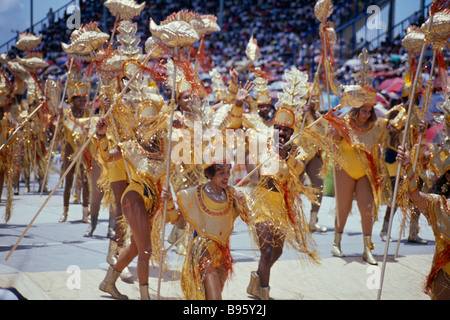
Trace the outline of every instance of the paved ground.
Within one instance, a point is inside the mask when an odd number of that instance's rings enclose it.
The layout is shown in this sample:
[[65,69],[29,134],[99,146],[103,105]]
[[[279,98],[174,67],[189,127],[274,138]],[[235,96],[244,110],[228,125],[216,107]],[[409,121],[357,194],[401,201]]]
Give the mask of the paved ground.
[[[23,194],[23,185],[19,196],[14,196],[13,216],[7,224],[0,223],[0,288],[14,288],[27,299],[38,300],[52,299],[57,300],[94,300],[111,299],[98,290],[98,285],[105,275],[108,266],[105,260],[108,243],[106,236],[108,220],[108,212],[102,208],[98,227],[93,237],[89,238],[82,237],[88,226],[80,222],[81,216],[81,205],[71,205],[68,222],[58,223],[62,210],[62,188],[56,191],[9,259],[4,260],[48,196],[36,194]],[[320,223],[328,228],[327,232],[314,235],[321,260],[320,265],[313,265],[298,258],[294,251],[286,249],[281,258],[274,266],[271,276],[271,297],[276,300],[376,300],[378,295],[377,280],[381,270],[385,244],[378,236],[382,222],[376,222],[373,230],[374,254],[379,262],[379,267],[371,267],[361,259],[363,246],[359,214],[355,205],[352,214],[348,220],[342,242],[342,249],[347,258],[332,257],[330,251],[334,233],[334,198],[325,196],[319,215]],[[425,219],[420,219],[420,235],[431,242],[427,245],[410,244],[402,237],[397,260],[393,259],[397,242],[391,242],[389,252],[381,298],[385,300],[429,300],[428,296],[422,292],[422,285],[430,269],[434,246],[434,236]],[[259,255],[250,242],[246,225],[241,221],[237,221],[231,239],[232,253],[236,262],[233,276],[224,289],[223,298],[231,300],[249,300],[246,290],[251,270],[256,270]],[[179,272],[184,258],[171,251],[170,256],[169,271],[164,277],[161,287],[161,300],[182,299],[179,283]],[[118,288],[132,299],[139,299],[139,290],[136,275],[136,261],[129,266],[136,278],[130,282],[118,281]],[[149,282],[152,298],[156,297],[158,271],[156,267],[151,269]],[[398,239],[400,220],[400,215],[394,217],[392,232],[393,238]],[[5,190],[0,205],[0,221],[3,221]],[[59,177],[52,175],[49,182],[49,187],[55,186]],[[7,292],[0,290],[0,297],[7,299]],[[386,208],[382,207],[380,211],[381,218]],[[172,228],[167,227],[166,236]]]

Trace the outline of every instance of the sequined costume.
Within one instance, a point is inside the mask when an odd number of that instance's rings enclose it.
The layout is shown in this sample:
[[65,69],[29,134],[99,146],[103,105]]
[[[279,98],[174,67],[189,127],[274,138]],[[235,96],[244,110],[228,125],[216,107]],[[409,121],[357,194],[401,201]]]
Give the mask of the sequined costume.
[[378,217],[378,207],[383,204],[388,204],[391,196],[391,189],[390,182],[386,166],[382,156],[383,149],[380,146],[386,145],[388,136],[387,129],[388,120],[383,118],[379,118],[375,121],[370,123],[368,127],[363,129],[356,126],[349,115],[343,117],[334,116],[334,109],[325,115],[324,118],[331,122],[343,135],[343,139],[339,142],[338,147],[341,151],[339,165],[347,174],[355,180],[367,176],[369,180],[374,198],[374,203],[373,218],[375,222]]
[[[440,278],[442,282],[440,285],[444,290],[449,291],[448,284],[450,280],[450,209],[448,205],[448,199],[443,195],[434,194],[428,193],[429,194],[421,193],[426,197],[427,203],[427,214],[428,221],[432,228],[435,238],[435,244],[436,248],[431,269],[425,284],[425,292],[430,294],[432,299],[438,298],[436,290],[433,290],[436,283],[438,275],[441,271],[442,275]],[[409,194],[410,194],[418,190],[417,176],[410,165],[409,167],[405,168],[407,176]],[[450,158],[447,156],[446,166],[443,171],[444,173],[450,170]],[[448,181],[444,186],[448,189]]]
[[206,195],[203,189],[204,184],[187,189],[181,190],[177,195],[177,204],[181,213],[183,218],[189,223],[194,230],[194,237],[189,247],[186,259],[182,270],[181,281],[181,285],[184,296],[187,300],[205,300],[205,292],[203,281],[205,275],[213,269],[220,269],[225,273],[221,280],[223,284],[229,278],[232,273],[232,269],[233,259],[230,250],[229,238],[233,230],[235,220],[240,216],[247,224],[250,220],[247,208],[241,206],[233,197],[233,187],[226,188],[227,201],[223,203],[215,202]]

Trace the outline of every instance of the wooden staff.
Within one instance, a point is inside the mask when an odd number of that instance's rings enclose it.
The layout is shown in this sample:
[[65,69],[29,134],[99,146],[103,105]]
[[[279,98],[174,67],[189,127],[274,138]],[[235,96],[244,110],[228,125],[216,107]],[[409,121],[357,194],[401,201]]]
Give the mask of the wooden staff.
[[[401,226],[398,239],[395,255],[395,260],[397,260],[400,243],[401,236],[403,232],[405,227],[406,217],[403,217]],[[429,101],[431,90],[427,90],[426,95],[424,101],[422,112],[422,116],[423,118],[428,110],[429,105]],[[418,146],[416,151],[414,164],[413,167],[413,171],[415,171],[417,165],[420,147],[423,136],[423,133],[419,135]],[[432,78],[435,65],[436,56],[436,52],[435,50],[433,54],[432,65],[430,75],[430,77],[428,81],[428,86],[431,86],[433,78]],[[412,96],[411,99],[415,99]]]
[[[48,196],[45,201],[31,221],[28,225],[23,233],[8,255],[4,260],[8,260],[9,258],[16,249],[30,228],[52,196],[53,196],[59,186],[76,163],[83,153],[83,152],[97,132],[97,128],[89,137],[82,147],[78,151],[78,152],[52,191]],[[110,108],[105,114],[104,117],[108,117],[113,109],[117,102],[123,95],[127,91],[130,84],[136,79],[137,75],[141,70],[137,70],[126,86],[123,89],[119,95],[118,99],[116,100]],[[152,54],[154,49],[147,54],[144,60],[143,65],[147,64]]]
[[[387,236],[384,255],[383,260],[383,264],[381,272],[380,281],[380,287],[378,291],[377,299],[380,300],[382,293],[384,279],[388,252],[393,218],[396,202],[399,183],[399,179],[401,170],[401,166],[399,164],[397,171],[392,200],[391,207]],[[424,41],[422,45],[421,51],[416,74],[415,75],[413,84],[411,92],[411,97],[414,97],[416,92],[416,84],[417,84],[424,55],[426,47],[426,42]],[[401,145],[404,146],[406,142],[407,135],[413,106],[413,99],[410,99],[406,122]],[[427,27],[427,31],[429,32],[431,28],[433,21],[433,15],[430,16],[430,21]]]
[[50,147],[48,159],[45,172],[44,177],[41,188],[40,196],[42,196],[44,187],[46,183],[48,173],[49,165],[51,161],[51,158],[54,146],[58,132],[59,128],[59,124],[61,119],[62,104],[63,104],[68,85],[68,80],[73,64],[73,58],[71,58],[67,77],[65,83],[64,88],[59,104],[58,109],[59,113],[57,119],[57,121],[53,138]]
[[[321,33],[323,41],[324,57],[323,59],[326,82],[327,96],[328,110],[331,110],[330,93],[330,87],[328,69],[326,63],[327,57],[328,57],[327,53],[327,49],[326,36],[324,32],[324,26],[323,28],[321,24]],[[336,205],[335,211],[336,213],[336,223],[337,227],[340,227],[340,223],[339,204],[336,189],[337,182],[336,179],[336,167],[337,166],[333,165],[333,178],[334,190],[334,194]],[[335,151],[334,144],[332,143],[331,146],[331,155],[333,158],[333,155]],[[330,138],[331,142],[332,142],[332,138],[330,135]]]
[[[174,67],[173,74],[172,95],[170,104],[171,108],[169,131],[168,151],[166,169],[166,176],[165,187],[167,191],[169,187],[170,171],[172,141],[173,121],[175,106],[175,100],[176,96],[175,93],[177,89],[176,84],[176,65],[175,60],[177,56],[178,52],[178,48],[176,46],[174,49]],[[165,200],[164,205],[163,214],[161,222],[161,244],[160,253],[159,270],[157,290],[157,299],[160,300],[160,294],[162,275],[162,269],[164,253],[165,251],[163,250],[164,246],[165,230],[165,224],[167,213],[167,200]]]

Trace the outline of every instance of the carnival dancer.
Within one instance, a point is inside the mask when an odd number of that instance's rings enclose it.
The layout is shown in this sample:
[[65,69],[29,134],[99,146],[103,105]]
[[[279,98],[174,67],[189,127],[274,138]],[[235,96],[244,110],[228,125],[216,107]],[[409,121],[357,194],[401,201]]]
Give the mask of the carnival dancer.
[[398,152],[397,159],[401,164],[406,172],[407,176],[407,184],[409,197],[413,203],[426,217],[434,232],[436,250],[433,258],[432,267],[426,281],[425,292],[430,294],[432,300],[450,300],[450,209],[450,157],[447,157],[444,162],[444,167],[441,175],[428,193],[421,192],[418,185],[418,178],[412,167],[410,155],[406,147],[398,146]]
[[[187,256],[182,270],[181,285],[185,299],[192,300],[221,300],[223,287],[225,283],[232,273],[233,259],[230,250],[230,236],[233,230],[235,221],[239,215],[246,223],[250,223],[249,210],[246,204],[246,197],[244,192],[228,185],[231,165],[218,162],[205,166],[204,172],[209,182],[183,190],[177,193],[177,204],[183,218],[194,230],[193,240],[187,251]],[[171,199],[171,193],[165,190],[161,196],[166,199]]]
[[[323,185],[322,170],[323,166],[322,151],[317,145],[308,139],[303,139],[299,140],[300,146],[305,150],[310,150],[309,152],[314,153],[314,156],[306,164],[305,172],[310,180],[312,187],[316,188],[319,192],[317,198],[317,202],[312,202],[310,212],[309,228],[311,232],[323,232],[327,231],[327,228],[319,225],[318,213],[320,209],[323,196]],[[307,100],[308,100],[303,109],[302,115],[297,121],[297,128],[307,127],[319,119],[320,115],[319,111],[320,107],[320,97],[315,92],[311,92],[314,88],[315,84],[312,84],[312,88],[308,92]],[[320,121],[311,128],[324,138],[326,135],[326,126],[324,121]]]
[[[10,219],[12,211],[13,185],[13,157],[11,148],[5,147],[0,152],[0,202],[4,184],[6,184],[7,190],[7,199],[5,211],[5,219],[6,223]],[[13,102],[11,85],[3,72],[0,75],[0,146],[4,145],[8,139],[10,130],[12,130],[12,126],[8,118],[8,113],[10,113]]]
[[[63,168],[67,168],[71,162],[70,158],[83,143],[82,139],[84,136],[84,124],[79,120],[89,117],[85,108],[90,90],[90,82],[79,73],[74,72],[68,75],[69,79],[68,87],[67,91],[68,95],[68,101],[70,105],[70,109],[63,108],[60,112],[63,112],[63,130],[65,143],[64,148]],[[81,177],[82,185],[82,223],[89,223],[89,187],[87,173],[87,168],[84,163],[79,163],[79,173]],[[66,222],[68,217],[70,196],[75,173],[76,166],[75,165],[65,178],[63,201],[63,214],[58,222]]]
[[[402,88],[402,104],[396,105],[383,116],[390,120],[390,125],[388,126],[389,140],[385,155],[386,164],[390,177],[392,190],[394,187],[398,164],[396,157],[396,148],[400,143],[400,137],[407,116],[410,99],[413,99],[408,137],[407,141],[409,148],[417,144],[419,135],[424,134],[426,129],[425,122],[420,119],[420,114],[419,105],[422,95],[422,79],[420,76],[415,91],[416,93],[414,99],[410,97],[412,86],[407,80]],[[417,209],[413,209],[413,213],[411,217],[408,242],[423,244],[427,244],[427,241],[419,237],[419,229],[418,222],[420,213]],[[391,209],[390,205],[388,205],[385,214],[380,235],[383,241],[386,241]]]
[[[130,183],[121,198],[122,211],[131,230],[131,243],[119,255],[115,264],[110,266],[104,279],[101,283],[99,289],[110,294],[117,299],[127,299],[127,296],[123,295],[117,290],[115,283],[120,274],[133,260],[137,255],[138,259],[137,267],[141,299],[146,300],[150,299],[148,288],[149,268],[149,261],[158,244],[152,243],[152,220],[161,205],[160,196],[166,169],[166,162],[165,158],[167,145],[167,112],[160,112],[157,105],[148,102],[139,112],[135,127],[135,140],[122,141],[114,150],[109,150],[109,142],[105,135],[107,127],[105,119],[99,119],[97,133],[99,150],[104,162],[117,161],[124,158],[130,171]],[[175,208],[173,203],[168,203],[167,219],[171,220],[171,213]]]
[[342,153],[343,160],[340,166],[335,166],[335,192],[337,201],[336,205],[335,234],[331,252],[336,257],[345,257],[341,249],[341,241],[346,222],[352,207],[352,203],[355,196],[361,216],[364,249],[363,254],[363,260],[375,266],[377,262],[372,253],[373,245],[371,240],[373,223],[377,220],[378,209],[380,204],[386,204],[389,200],[390,185],[384,161],[381,161],[381,146],[385,146],[387,139],[387,128],[388,120],[383,118],[377,118],[374,108],[376,96],[376,91],[369,86],[352,85],[346,87],[339,106],[351,106],[350,112],[342,118],[334,115],[334,109],[330,111],[323,117],[332,123],[329,132]]
[[[248,165],[249,173],[258,166],[258,183],[251,191],[252,204],[251,209],[254,215],[253,222],[255,226],[256,240],[261,254],[257,271],[251,272],[251,278],[247,289],[247,293],[260,299],[265,300],[269,299],[269,283],[271,268],[281,256],[285,241],[298,252],[305,255],[313,261],[318,261],[317,253],[314,249],[315,243],[311,235],[303,212],[301,195],[305,195],[312,201],[316,201],[316,191],[303,185],[299,176],[304,172],[305,164],[313,155],[307,153],[301,148],[295,145],[287,144],[293,136],[296,121],[294,111],[305,103],[301,98],[306,95],[307,86],[305,76],[294,68],[286,73],[286,77],[290,82],[284,92],[285,96],[279,100],[276,106],[277,110],[274,117],[274,127],[270,132],[249,134],[250,155]],[[264,143],[262,148],[255,154],[251,151],[252,147],[258,141]]]

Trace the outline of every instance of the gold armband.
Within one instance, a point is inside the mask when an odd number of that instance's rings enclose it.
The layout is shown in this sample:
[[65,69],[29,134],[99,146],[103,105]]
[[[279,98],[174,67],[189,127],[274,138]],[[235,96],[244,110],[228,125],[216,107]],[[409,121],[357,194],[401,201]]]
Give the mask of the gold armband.
[[232,129],[237,129],[242,127],[242,125],[243,119],[242,121],[243,106],[239,107],[235,105],[233,105],[230,112],[230,122],[228,127]]

